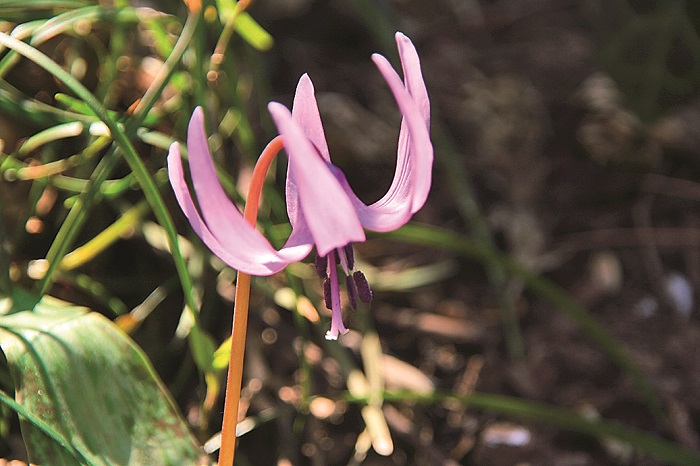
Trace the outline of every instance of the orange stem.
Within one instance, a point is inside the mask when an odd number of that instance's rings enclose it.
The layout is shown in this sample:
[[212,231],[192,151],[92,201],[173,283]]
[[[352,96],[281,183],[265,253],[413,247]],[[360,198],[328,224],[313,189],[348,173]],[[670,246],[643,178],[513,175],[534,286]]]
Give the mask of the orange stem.
[[[234,460],[236,437],[236,428],[238,417],[247,326],[250,292],[250,275],[239,271],[237,277],[233,321],[230,360],[228,370],[225,394],[223,420],[219,458],[219,466],[233,466]],[[283,141],[281,136],[276,136],[265,148],[255,166],[244,211],[244,217],[251,225],[255,226],[257,218],[259,203],[266,174],[272,161],[283,147]]]

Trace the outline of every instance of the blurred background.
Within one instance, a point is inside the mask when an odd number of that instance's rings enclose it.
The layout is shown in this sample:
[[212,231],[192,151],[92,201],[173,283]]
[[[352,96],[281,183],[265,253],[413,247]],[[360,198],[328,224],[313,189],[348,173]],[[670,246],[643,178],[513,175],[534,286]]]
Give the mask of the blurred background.
[[[307,72],[314,83],[332,156],[362,200],[373,203],[387,191],[393,175],[400,114],[370,56],[377,51],[399,66],[393,34],[402,30],[418,49],[432,106],[432,137],[436,152],[432,193],[412,225],[394,234],[370,234],[355,252],[376,293],[372,306],[345,315],[351,332],[337,342],[323,341],[329,318],[311,264],[294,264],[286,274],[254,280],[243,394],[246,428],[239,444],[239,464],[378,465],[645,465],[666,464],[602,433],[587,435],[567,427],[567,415],[610,420],[658,435],[690,450],[700,450],[700,329],[696,303],[700,279],[700,3],[678,0],[563,1],[559,0],[255,0],[247,11],[274,40],[258,47],[234,33],[218,70],[207,63],[223,28],[214,3],[204,2],[202,23],[174,76],[154,108],[158,117],[145,125],[151,133],[182,140],[194,105],[205,106],[213,156],[242,192],[260,150],[276,133],[264,106],[272,99],[290,106],[298,78]],[[202,443],[219,431],[222,396],[205,380],[181,335],[182,290],[160,232],[124,162],[116,166],[110,178],[125,179],[128,187],[94,205],[73,247],[84,244],[139,204],[139,217],[95,257],[54,273],[51,294],[116,318],[146,351]],[[42,107],[75,108],[64,86],[26,59],[0,69],[0,114],[2,219],[11,280],[31,288],[74,196],[61,179],[8,172],[7,156],[35,166],[81,154],[60,172],[78,180],[88,178],[98,158],[85,153],[85,137],[65,137],[27,148],[28,138],[62,120]],[[139,19],[127,24],[111,17],[76,23],[42,43],[39,48],[78,77],[109,109],[128,116],[153,79],[182,27],[188,9],[178,2],[133,2]],[[235,273],[214,260],[192,233],[165,183],[161,189],[180,232],[190,242],[189,265],[201,303],[201,325],[218,345],[229,335]],[[393,446],[378,455],[377,433],[367,434],[360,399],[364,393],[349,375],[360,368],[369,382],[377,372],[387,392],[378,423],[388,427]],[[284,162],[279,163],[266,193],[261,222],[267,235],[278,243],[288,232],[283,202]],[[18,24],[68,11],[29,2],[37,8],[0,8],[0,30],[10,33]],[[141,137],[136,148],[156,179],[163,179],[167,143]],[[502,400],[468,399],[473,393],[501,395],[561,408],[568,414],[517,413]],[[0,456],[22,458],[21,440],[12,413],[7,410]],[[151,313],[134,323],[123,318],[145,303]],[[645,382],[635,379],[625,361],[639,368]]]

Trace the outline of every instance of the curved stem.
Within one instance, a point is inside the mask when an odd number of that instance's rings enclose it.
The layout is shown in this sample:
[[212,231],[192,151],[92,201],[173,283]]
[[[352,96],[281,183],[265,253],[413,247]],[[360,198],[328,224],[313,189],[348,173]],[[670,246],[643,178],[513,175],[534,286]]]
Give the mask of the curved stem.
[[[230,359],[227,376],[220,450],[219,455],[219,466],[232,466],[234,461],[236,434],[241,387],[250,293],[250,275],[243,273],[239,271],[237,277],[232,332]],[[255,166],[244,211],[244,217],[251,225],[255,226],[262,189],[266,174],[272,161],[283,147],[283,141],[281,136],[277,136],[265,148]]]

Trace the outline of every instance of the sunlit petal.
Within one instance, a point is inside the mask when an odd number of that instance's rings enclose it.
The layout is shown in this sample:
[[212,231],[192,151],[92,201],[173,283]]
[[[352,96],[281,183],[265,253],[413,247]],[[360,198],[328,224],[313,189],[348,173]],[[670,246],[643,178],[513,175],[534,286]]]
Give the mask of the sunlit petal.
[[304,133],[326,162],[330,162],[330,156],[322,123],[315,95],[313,84],[309,76],[305,73],[300,79],[296,89],[292,111],[292,116],[294,120],[301,124]]
[[[176,143],[171,146],[168,158],[168,173],[176,198],[193,229],[211,251],[229,266],[249,274],[262,276],[274,274],[290,263],[303,259],[310,251],[312,247],[310,235],[305,238],[301,230],[292,233],[285,246],[280,251],[276,251],[263,236],[248,223],[234,206],[232,210],[226,208],[226,215],[231,215],[226,223],[216,223],[216,235],[202,218],[196,208],[184,176],[179,145]],[[208,204],[210,192],[200,188],[202,204]],[[190,147],[190,158],[194,155],[194,147]],[[215,212],[208,208],[211,217]],[[197,162],[203,159],[195,155]],[[213,184],[219,186],[218,179]]]
[[325,255],[332,250],[352,242],[365,241],[365,234],[352,204],[338,181],[329,170],[329,166],[321,157],[305,135],[301,127],[293,118],[289,110],[281,104],[273,102],[268,106],[279,131],[283,138],[289,161],[289,170],[295,179],[300,209],[303,213],[307,225],[314,239],[318,254]]
[[409,38],[398,31],[395,36],[401,61],[405,86],[414,101],[417,105],[421,115],[425,122],[427,128],[429,129],[430,125],[430,104],[424,80],[422,75],[419,57],[413,44]]
[[[330,156],[317,104],[314,93],[313,85],[308,75],[304,74],[300,79],[296,89],[292,111],[292,118],[299,123],[305,135],[321,156],[326,162],[330,162]],[[292,226],[296,225],[297,221],[303,221],[299,216],[304,217],[298,205],[299,200],[298,196],[297,181],[294,174],[288,167],[285,193],[286,198],[288,213]]]
[[293,231],[284,247],[277,252],[264,237],[246,221],[221,186],[208,148],[202,109],[195,109],[188,130],[188,144],[192,182],[199,206],[198,210],[183,173],[179,144],[172,145],[168,158],[169,176],[178,201],[194,230],[212,251],[230,266],[252,275],[270,275],[282,269],[289,263],[303,259],[314,245],[326,264],[320,271],[323,278],[327,305],[332,310],[331,327],[326,337],[333,340],[347,331],[343,323],[335,253],[341,254],[339,261],[346,275],[353,273],[349,293],[354,297],[356,293],[364,303],[371,301],[371,292],[363,275],[349,264],[346,251],[348,245],[365,240],[364,228],[379,231],[389,231],[404,225],[425,203],[432,181],[433,149],[430,139],[430,103],[422,75],[418,56],[412,42],[404,34],[396,33],[396,39],[404,77],[403,81],[385,58],[374,54],[373,59],[393,94],[402,116],[398,145],[396,170],[389,190],[379,201],[367,206],[355,195],[341,170],[332,164],[311,80],[306,74],[302,76],[296,90],[292,112],[279,103],[270,103],[268,108],[282,137],[288,160],[286,187],[287,209]]
[[429,134],[429,101],[423,81],[417,54],[410,40],[401,33],[396,36],[406,80],[406,86],[384,56],[374,54],[373,59],[393,93],[403,117],[399,139],[396,171],[390,188],[380,200],[368,206],[355,195],[344,176],[338,169],[334,172],[350,198],[364,228],[377,231],[391,231],[405,224],[424,204],[431,186],[432,178],[433,150]]
[[[411,212],[415,214],[424,204],[430,189],[432,178],[433,148],[430,140],[429,129],[418,105],[403,85],[401,79],[385,58],[379,55],[374,55],[373,60],[384,77],[393,93],[403,117],[398,154],[398,159],[406,159],[406,164],[398,163],[394,181],[387,195],[376,204],[381,205],[385,202],[401,202],[405,199],[393,199],[397,197],[411,197]],[[392,193],[395,188],[398,194]]]

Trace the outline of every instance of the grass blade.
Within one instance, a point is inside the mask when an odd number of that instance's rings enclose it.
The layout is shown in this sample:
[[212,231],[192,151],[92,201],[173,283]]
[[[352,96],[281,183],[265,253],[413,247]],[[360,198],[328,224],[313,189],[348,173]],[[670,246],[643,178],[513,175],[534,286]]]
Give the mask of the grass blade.
[[[113,120],[108,111],[96,97],[76,79],[59,65],[37,49],[4,33],[0,33],[0,43],[24,56],[43,68],[67,86],[77,96],[84,101],[107,126],[140,185],[157,219],[166,232],[174,262],[179,275],[188,304],[192,310],[196,309],[195,302],[192,295],[192,285],[184,259],[178,248],[176,229],[158,189],[152,177],[138,155],[133,145],[122,127]],[[50,269],[42,285],[42,291],[46,292],[49,286],[51,273],[61,259],[63,254],[58,254],[49,264]],[[154,92],[144,97],[142,119],[147,111],[149,102],[154,102],[159,94]],[[194,20],[189,24],[197,24]],[[66,247],[60,248],[65,252]],[[64,239],[69,239],[67,234]]]

